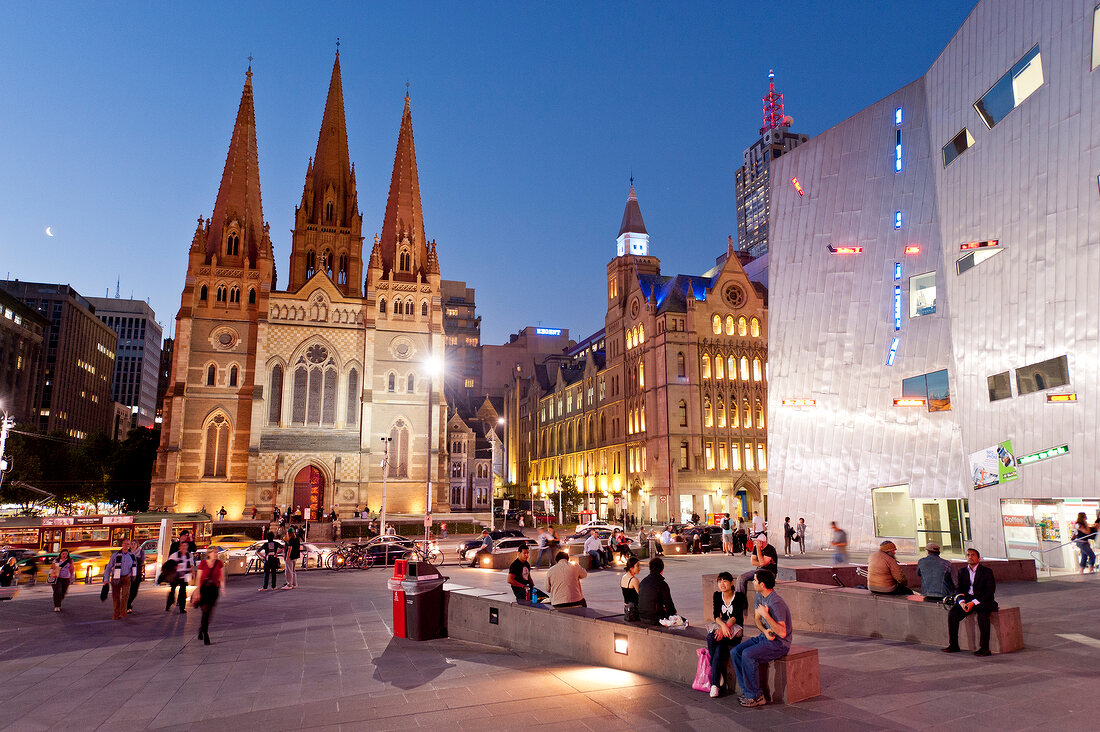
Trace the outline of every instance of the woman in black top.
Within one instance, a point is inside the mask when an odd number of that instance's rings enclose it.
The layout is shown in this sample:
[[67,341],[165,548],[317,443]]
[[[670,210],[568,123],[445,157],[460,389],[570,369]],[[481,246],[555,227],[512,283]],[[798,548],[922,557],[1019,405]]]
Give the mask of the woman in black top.
[[715,627],[707,634],[707,644],[711,662],[711,682],[710,695],[713,699],[719,696],[723,671],[727,667],[730,650],[741,641],[743,633],[743,619],[746,602],[745,593],[735,592],[733,575],[728,572],[721,572],[717,578],[717,589],[713,595],[713,618]]
[[1086,569],[1091,573],[1095,571],[1096,555],[1089,545],[1089,537],[1095,534],[1096,529],[1088,524],[1085,512],[1079,512],[1075,524],[1074,529],[1075,529],[1073,538],[1077,545],[1080,553],[1080,573],[1085,573]]
[[628,621],[638,621],[639,582],[638,575],[641,569],[640,560],[634,556],[630,556],[627,561],[625,572],[621,579],[620,585],[622,592],[624,604],[624,619]]

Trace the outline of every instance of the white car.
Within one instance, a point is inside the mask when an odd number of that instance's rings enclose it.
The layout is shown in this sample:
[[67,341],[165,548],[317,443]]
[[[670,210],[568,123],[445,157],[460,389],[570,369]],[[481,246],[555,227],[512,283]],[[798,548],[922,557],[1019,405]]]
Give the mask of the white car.
[[576,534],[590,529],[606,529],[610,531],[624,529],[622,525],[613,524],[601,519],[595,519],[584,524],[581,524],[576,527]]
[[[331,547],[320,547],[311,543],[302,543],[302,549],[306,567],[312,567],[325,566],[329,555],[334,551]],[[242,558],[246,565],[253,560],[260,560],[260,550],[267,541],[259,541],[246,548],[242,549],[228,549],[229,558]],[[279,548],[280,556],[285,544],[282,540],[274,540]]]
[[[495,541],[492,550],[493,554],[509,553],[517,551],[522,546],[527,546],[533,551],[537,551],[537,541],[526,537],[505,537]],[[460,559],[463,561],[472,561],[478,552],[482,551],[480,543],[475,546],[462,551]]]

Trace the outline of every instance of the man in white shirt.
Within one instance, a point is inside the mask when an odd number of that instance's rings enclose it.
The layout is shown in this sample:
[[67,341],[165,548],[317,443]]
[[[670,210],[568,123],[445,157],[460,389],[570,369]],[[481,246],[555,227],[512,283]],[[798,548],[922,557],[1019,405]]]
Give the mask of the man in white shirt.
[[[186,613],[187,586],[189,585],[194,568],[194,562],[188,541],[181,541],[177,552],[170,555],[168,559],[176,563],[175,578],[171,581],[166,603],[165,612],[169,611],[173,603],[177,601],[179,613]],[[178,587],[178,599],[175,597]]]
[[591,568],[597,570],[602,568],[602,544],[597,534],[594,530],[590,530],[584,544],[584,551],[591,559]]
[[756,538],[762,535],[766,535],[767,526],[764,518],[760,516],[758,511],[753,511],[753,533],[752,538]]

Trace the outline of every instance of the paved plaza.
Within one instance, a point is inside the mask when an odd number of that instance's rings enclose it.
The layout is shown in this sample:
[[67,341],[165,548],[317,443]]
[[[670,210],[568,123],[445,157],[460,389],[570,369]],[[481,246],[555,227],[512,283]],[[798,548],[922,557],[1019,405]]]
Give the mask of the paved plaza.
[[[935,647],[798,632],[797,642],[820,649],[822,696],[796,705],[745,709],[732,696],[714,700],[687,687],[611,669],[581,665],[553,657],[550,637],[545,655],[520,654],[452,639],[420,643],[392,638],[387,569],[302,572],[298,591],[258,593],[259,577],[233,577],[212,623],[210,647],[197,640],[199,613],[164,613],[165,589],[145,584],[130,619],[112,622],[109,603],[100,603],[97,585],[72,591],[61,614],[53,613],[46,586],[24,589],[15,600],[0,603],[0,726],[10,730],[81,729],[281,730],[286,729],[440,729],[485,731],[499,729],[837,729],[1083,729],[1095,726],[1094,689],[1100,676],[1096,660],[1100,647],[1100,576],[1068,576],[1032,583],[1002,583],[998,599],[1022,607],[1026,650],[981,660],[966,653],[948,657]],[[668,559],[665,573],[681,611],[694,622],[702,621],[698,576],[727,568],[744,571],[748,559],[712,555]],[[594,573],[583,583],[591,605],[621,608],[617,570]],[[451,564],[443,571],[461,585],[505,588],[505,573],[458,568]]]

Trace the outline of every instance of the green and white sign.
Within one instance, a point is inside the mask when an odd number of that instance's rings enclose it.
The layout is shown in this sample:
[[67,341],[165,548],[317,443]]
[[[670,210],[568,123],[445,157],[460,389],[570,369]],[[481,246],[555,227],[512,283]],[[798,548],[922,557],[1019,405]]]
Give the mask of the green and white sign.
[[1005,440],[997,445],[976,452],[969,455],[969,460],[974,489],[984,488],[1017,479],[1016,460],[1014,456],[1011,440]]
[[1068,445],[1061,445],[1056,447],[1022,456],[1018,460],[1018,465],[1025,465],[1063,455],[1068,454],[1069,450]]

